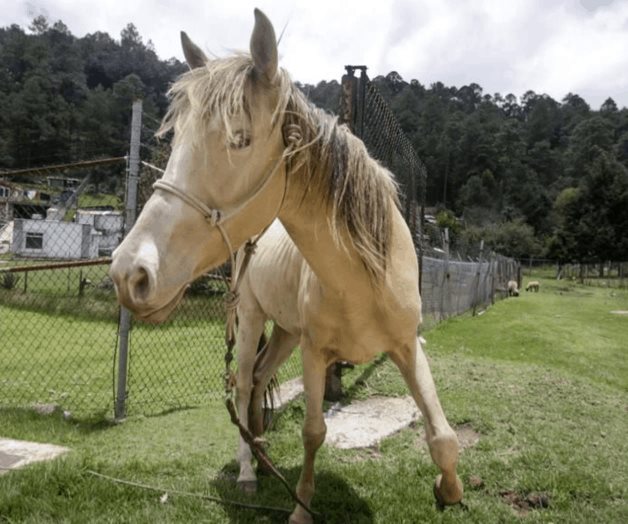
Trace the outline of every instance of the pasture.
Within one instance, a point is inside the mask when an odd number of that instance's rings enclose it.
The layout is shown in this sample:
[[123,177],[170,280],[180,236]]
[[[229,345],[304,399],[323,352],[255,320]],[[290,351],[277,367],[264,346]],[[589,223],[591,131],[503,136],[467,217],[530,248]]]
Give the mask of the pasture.
[[[627,443],[628,369],[625,346],[628,333],[628,316],[610,312],[628,310],[628,291],[585,287],[541,278],[541,291],[501,301],[478,317],[462,316],[443,323],[423,334],[428,342],[426,349],[443,406],[452,426],[460,432],[463,448],[458,469],[465,486],[464,505],[438,510],[433,503],[432,484],[436,469],[422,440],[421,426],[405,429],[374,448],[346,451],[323,446],[317,457],[317,491],[312,506],[330,522],[606,522],[628,522],[628,447]],[[263,476],[257,496],[245,496],[236,491],[236,434],[220,401],[211,401],[203,408],[175,411],[152,417],[132,417],[117,425],[103,419],[65,421],[59,416],[40,416],[24,410],[1,410],[0,436],[54,443],[73,448],[67,457],[0,476],[0,522],[287,522],[287,513],[241,509],[172,493],[176,490],[292,510],[292,503],[277,480]],[[297,482],[302,456],[301,431],[304,403],[297,399],[278,418],[270,434],[270,454],[292,485]],[[349,398],[407,395],[407,390],[394,365],[382,357],[372,365],[355,367],[343,380]],[[116,484],[92,475],[90,471],[160,487],[157,491]]]

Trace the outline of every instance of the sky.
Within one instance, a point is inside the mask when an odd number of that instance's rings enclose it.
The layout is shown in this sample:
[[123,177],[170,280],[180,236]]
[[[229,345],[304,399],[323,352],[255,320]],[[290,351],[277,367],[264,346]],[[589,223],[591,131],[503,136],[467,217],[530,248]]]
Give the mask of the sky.
[[61,19],[75,36],[102,30],[118,40],[122,29],[130,22],[136,26],[144,42],[151,41],[161,59],[173,57],[183,60],[178,33],[183,29],[206,53],[223,56],[234,50],[247,50],[253,23],[253,7],[261,8],[273,23],[278,36],[283,32],[279,48],[281,66],[290,72],[293,80],[313,84],[323,80],[340,80],[346,65],[367,65],[370,78],[396,71],[407,81],[415,79],[427,86],[438,81],[453,87],[477,82],[486,93],[514,94],[519,97],[529,90],[561,100],[568,92],[577,93],[596,110],[610,95],[619,106],[628,106],[628,0],[398,0],[373,2],[366,0],[97,0],[3,0],[0,12],[0,27],[16,23],[26,29],[35,16],[43,14],[52,22]]

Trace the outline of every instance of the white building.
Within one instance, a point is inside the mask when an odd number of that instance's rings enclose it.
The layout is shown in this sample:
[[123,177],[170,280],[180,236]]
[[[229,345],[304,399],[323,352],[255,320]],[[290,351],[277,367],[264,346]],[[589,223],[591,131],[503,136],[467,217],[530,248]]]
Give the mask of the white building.
[[113,211],[87,210],[83,210],[79,209],[76,214],[75,221],[80,224],[85,224],[89,225],[101,235],[98,238],[98,252],[100,256],[109,256],[121,241],[123,234],[123,217],[121,213]]
[[43,258],[76,259],[97,258],[100,234],[88,224],[42,220],[14,219],[11,252],[21,256]]
[[0,254],[5,254],[9,252],[12,241],[13,235],[13,221],[4,224],[0,222]]

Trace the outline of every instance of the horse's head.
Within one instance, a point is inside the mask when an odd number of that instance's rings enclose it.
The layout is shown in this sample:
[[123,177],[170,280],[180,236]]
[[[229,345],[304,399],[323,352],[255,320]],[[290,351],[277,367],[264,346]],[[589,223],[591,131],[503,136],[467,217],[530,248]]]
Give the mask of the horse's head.
[[281,120],[286,105],[281,94],[290,78],[278,68],[276,39],[272,25],[262,12],[255,10],[255,24],[250,45],[251,56],[241,54],[224,59],[208,60],[202,51],[182,32],[183,52],[191,69],[176,82],[171,91],[171,106],[162,126],[162,131],[174,130],[173,149],[164,174],[133,228],[114,253],[110,273],[115,285],[119,301],[141,318],[155,322],[164,321],[180,299],[189,283],[200,275],[229,259],[229,248],[236,249],[247,239],[261,232],[277,215],[285,186],[285,168],[281,159],[285,148]]

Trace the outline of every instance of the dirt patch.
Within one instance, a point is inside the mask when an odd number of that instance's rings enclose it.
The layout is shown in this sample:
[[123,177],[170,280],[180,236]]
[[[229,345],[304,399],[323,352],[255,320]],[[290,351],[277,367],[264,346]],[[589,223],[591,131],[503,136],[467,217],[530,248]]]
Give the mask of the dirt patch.
[[326,443],[341,449],[364,448],[372,448],[384,438],[408,426],[419,417],[418,409],[411,397],[398,398],[394,397],[372,397],[363,401],[357,401],[345,406],[338,403],[332,405],[325,415],[325,420],[327,427]]
[[474,430],[470,424],[466,423],[458,426],[454,428],[459,440],[460,448],[462,450],[475,446],[479,442],[480,438],[480,434]]
[[611,314],[622,315],[628,316],[628,310],[614,310],[610,311]]
[[533,492],[526,494],[522,494],[509,490],[507,491],[503,491],[499,494],[503,501],[510,505],[519,516],[525,516],[532,510],[543,509],[549,507],[549,495],[544,492]]
[[[456,433],[458,438],[460,451],[464,451],[464,450],[474,446],[480,441],[480,434],[474,430],[470,423],[465,423],[452,428]],[[428,452],[424,429],[421,426],[417,440],[417,446],[427,453]]]

